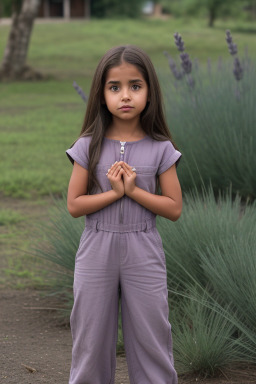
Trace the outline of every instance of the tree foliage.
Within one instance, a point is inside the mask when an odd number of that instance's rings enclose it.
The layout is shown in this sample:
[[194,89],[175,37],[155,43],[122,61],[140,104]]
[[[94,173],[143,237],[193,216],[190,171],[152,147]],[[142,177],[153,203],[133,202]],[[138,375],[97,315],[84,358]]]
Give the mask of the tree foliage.
[[219,17],[224,16],[235,15],[233,14],[239,15],[246,9],[253,11],[252,3],[255,4],[256,2],[255,0],[173,0],[170,6],[170,12],[177,16],[189,15],[193,16],[201,14],[207,14],[208,20],[208,25],[213,28],[215,20]]
[[101,18],[122,17],[128,17],[135,18],[141,16],[141,10],[144,0],[130,0],[129,2],[125,1],[115,0],[98,0],[96,1],[92,1],[91,8],[92,16]]
[[2,16],[5,17],[10,17],[14,11],[18,12],[19,13],[21,9],[22,4],[22,0],[1,0],[1,8]]

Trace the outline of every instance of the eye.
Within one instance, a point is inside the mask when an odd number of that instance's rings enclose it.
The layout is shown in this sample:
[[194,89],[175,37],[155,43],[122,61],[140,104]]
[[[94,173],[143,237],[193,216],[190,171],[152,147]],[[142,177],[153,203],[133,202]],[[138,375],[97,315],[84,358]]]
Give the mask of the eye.
[[111,91],[115,92],[119,90],[119,87],[115,85],[112,85],[110,88]]
[[140,85],[136,84],[135,83],[132,87],[132,89],[136,91],[140,89],[142,87]]

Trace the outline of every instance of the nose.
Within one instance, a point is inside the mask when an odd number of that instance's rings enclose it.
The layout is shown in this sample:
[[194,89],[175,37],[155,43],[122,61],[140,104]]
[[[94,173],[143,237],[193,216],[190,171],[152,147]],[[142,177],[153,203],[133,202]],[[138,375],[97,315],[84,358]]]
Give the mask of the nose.
[[130,93],[128,88],[123,88],[121,97],[122,101],[126,101],[131,99]]

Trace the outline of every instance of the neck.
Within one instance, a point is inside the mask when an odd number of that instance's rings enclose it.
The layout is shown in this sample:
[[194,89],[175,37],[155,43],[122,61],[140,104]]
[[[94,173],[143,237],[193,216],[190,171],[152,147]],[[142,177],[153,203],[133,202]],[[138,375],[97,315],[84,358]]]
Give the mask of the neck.
[[140,139],[144,137],[145,133],[142,128],[139,120],[133,121],[125,121],[121,120],[113,119],[112,123],[107,130],[106,135],[106,137],[122,141],[128,141]]

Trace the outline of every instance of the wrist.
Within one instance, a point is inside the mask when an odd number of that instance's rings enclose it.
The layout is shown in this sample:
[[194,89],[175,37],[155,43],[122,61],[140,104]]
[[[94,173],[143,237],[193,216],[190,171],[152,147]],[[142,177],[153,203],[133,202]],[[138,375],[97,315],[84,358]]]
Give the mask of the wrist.
[[125,193],[128,197],[133,198],[136,193],[136,191],[138,187],[135,185],[133,189],[126,191],[125,192]]
[[115,200],[117,200],[123,197],[124,193],[124,190],[123,192],[117,191],[113,189],[112,188],[112,192],[115,198]]

